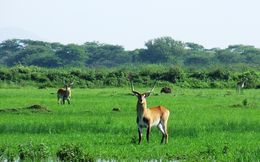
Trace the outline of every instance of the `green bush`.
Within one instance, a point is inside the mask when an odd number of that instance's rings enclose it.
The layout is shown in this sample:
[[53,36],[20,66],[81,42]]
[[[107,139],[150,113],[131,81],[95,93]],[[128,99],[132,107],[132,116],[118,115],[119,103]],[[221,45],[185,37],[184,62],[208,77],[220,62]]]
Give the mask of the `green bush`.
[[174,66],[169,68],[165,67],[163,68],[159,66],[137,67],[132,67],[128,69],[90,69],[50,69],[35,67],[34,66],[30,67],[19,66],[8,69],[9,68],[0,68],[0,88],[9,84],[20,86],[32,85],[40,88],[55,87],[62,87],[64,81],[69,82],[74,82],[74,87],[86,88],[87,87],[103,87],[108,86],[119,87],[129,86],[129,78],[137,85],[142,86],[146,86],[154,83],[155,80],[169,84],[175,84],[184,88],[233,88],[236,86],[236,82],[244,78],[248,79],[245,84],[246,88],[258,88],[260,84],[260,74],[254,71],[240,72],[232,72],[227,70],[217,69],[206,71],[198,71],[194,70],[190,71],[185,71],[179,67]]
[[204,82],[198,79],[191,78],[186,80],[188,82],[185,84],[188,84],[190,88],[209,88],[209,84],[206,82]]
[[49,147],[44,144],[45,143],[37,144],[33,144],[30,140],[30,142],[24,144],[20,144],[18,147],[19,156],[20,160],[30,160],[34,161],[48,159],[49,155],[50,157],[50,152]]
[[0,146],[0,161],[5,161],[12,162],[16,160],[17,158],[16,149],[9,147],[11,146],[4,145],[2,146]]
[[222,69],[217,69],[208,73],[208,78],[210,78],[212,80],[228,80],[230,79],[230,75],[229,71]]
[[62,145],[59,149],[56,154],[59,159],[59,160],[64,161],[88,161],[90,162],[95,160],[88,154],[84,153],[83,148],[78,145],[72,144],[65,144],[63,145]]

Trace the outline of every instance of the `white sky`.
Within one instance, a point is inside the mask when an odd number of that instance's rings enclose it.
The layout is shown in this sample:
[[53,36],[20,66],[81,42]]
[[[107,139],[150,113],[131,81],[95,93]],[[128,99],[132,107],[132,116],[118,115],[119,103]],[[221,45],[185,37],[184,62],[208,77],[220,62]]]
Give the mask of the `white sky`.
[[253,45],[260,48],[260,0],[0,0],[0,41],[10,38],[26,38],[35,39],[52,42],[71,43],[81,44],[88,41],[97,41],[104,43],[122,45],[125,49],[130,50],[143,47],[148,40],[164,36],[169,36],[176,40],[198,43],[208,48],[218,47],[225,48],[229,45],[237,44]]

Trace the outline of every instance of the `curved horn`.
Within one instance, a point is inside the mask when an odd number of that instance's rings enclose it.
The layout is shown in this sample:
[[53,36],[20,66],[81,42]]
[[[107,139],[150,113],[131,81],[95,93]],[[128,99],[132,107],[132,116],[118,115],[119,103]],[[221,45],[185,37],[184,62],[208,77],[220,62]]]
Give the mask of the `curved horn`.
[[135,94],[140,94],[138,92],[134,90],[133,82],[131,81],[130,80],[131,88],[132,92]]
[[134,91],[134,88],[132,80],[131,83],[131,90]]
[[150,93],[153,92],[154,89],[157,82],[157,79],[154,84],[152,89],[149,91]]

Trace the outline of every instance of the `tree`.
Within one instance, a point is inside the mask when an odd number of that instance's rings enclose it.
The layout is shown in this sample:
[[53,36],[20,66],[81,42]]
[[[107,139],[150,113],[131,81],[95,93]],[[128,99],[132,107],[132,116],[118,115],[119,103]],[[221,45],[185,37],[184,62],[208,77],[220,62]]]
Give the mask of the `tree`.
[[186,44],[185,42],[185,46],[188,50],[189,49],[193,51],[204,51],[205,50],[203,46],[195,43],[187,42]]
[[217,59],[222,63],[227,64],[238,63],[241,59],[240,55],[237,53],[232,52],[228,50],[220,50],[222,51],[218,51],[218,53],[216,55]]
[[21,40],[13,39],[12,40],[8,40],[4,41],[0,44],[0,64],[8,65],[9,64],[8,60],[12,57],[14,57],[14,55],[16,55],[19,50],[23,47],[21,42],[19,41]]
[[87,66],[102,66],[111,67],[116,66],[122,64],[131,62],[131,56],[126,52],[122,46],[105,44],[100,44],[96,42],[87,42],[89,43],[85,43],[84,46],[85,50],[90,53],[90,56],[86,63]]
[[141,56],[142,60],[146,62],[156,63],[160,63],[171,62],[176,57],[183,55],[185,51],[183,42],[177,41],[176,41],[170,37],[162,37],[157,39],[149,40],[146,44],[145,42],[145,47],[146,45],[147,49]]
[[228,47],[228,50],[234,52],[232,53],[237,53],[241,55],[241,59],[242,58],[244,59],[240,61],[243,61],[245,63],[249,63],[258,64],[259,66],[260,62],[260,49],[258,49],[253,46],[237,45],[233,45]]
[[63,66],[83,66],[84,64],[84,60],[88,57],[86,52],[84,51],[83,47],[80,46],[75,44],[70,44],[61,49],[56,52],[56,56],[61,59]]
[[192,66],[197,65],[208,65],[209,63],[209,58],[207,57],[197,56],[193,56],[188,58],[187,58],[184,60],[184,64],[187,65],[194,65]]

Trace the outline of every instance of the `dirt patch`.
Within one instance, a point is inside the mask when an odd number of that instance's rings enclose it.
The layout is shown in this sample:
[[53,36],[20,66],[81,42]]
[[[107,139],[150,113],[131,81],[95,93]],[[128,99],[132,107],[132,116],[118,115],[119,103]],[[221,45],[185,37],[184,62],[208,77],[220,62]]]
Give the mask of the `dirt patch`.
[[14,108],[4,109],[0,109],[0,113],[3,112],[17,113],[30,112],[35,112],[33,113],[42,112],[51,112],[51,110],[50,110],[46,107],[36,104],[35,105],[27,106],[29,107],[19,108]]
[[20,110],[13,108],[9,109],[1,109],[0,112],[18,112]]
[[26,109],[32,112],[51,112],[48,108],[40,105],[35,104],[37,105],[33,105],[25,108],[23,109]]
[[244,107],[240,104],[233,104],[235,105],[230,105],[231,108],[240,108]]

